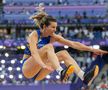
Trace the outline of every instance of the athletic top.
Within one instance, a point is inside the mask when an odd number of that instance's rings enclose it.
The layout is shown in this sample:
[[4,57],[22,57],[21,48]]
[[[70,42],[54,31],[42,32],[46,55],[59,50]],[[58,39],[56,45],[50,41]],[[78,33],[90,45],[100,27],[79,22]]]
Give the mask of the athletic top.
[[[38,40],[37,47],[38,49],[44,46],[50,42],[50,36],[46,37],[41,37],[40,38],[41,34],[40,30],[36,30],[38,35]],[[24,54],[31,55],[31,52],[29,48],[29,43],[27,43],[24,53]]]

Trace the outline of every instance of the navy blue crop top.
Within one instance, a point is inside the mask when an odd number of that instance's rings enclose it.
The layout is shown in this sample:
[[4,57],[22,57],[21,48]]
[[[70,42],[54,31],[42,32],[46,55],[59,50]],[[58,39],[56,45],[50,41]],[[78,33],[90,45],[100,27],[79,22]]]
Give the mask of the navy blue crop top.
[[[38,40],[37,47],[38,49],[42,47],[50,42],[50,36],[46,37],[41,37],[41,33],[40,30],[36,30],[38,35]],[[31,52],[29,48],[29,44],[28,42],[24,51],[24,54],[31,55]]]

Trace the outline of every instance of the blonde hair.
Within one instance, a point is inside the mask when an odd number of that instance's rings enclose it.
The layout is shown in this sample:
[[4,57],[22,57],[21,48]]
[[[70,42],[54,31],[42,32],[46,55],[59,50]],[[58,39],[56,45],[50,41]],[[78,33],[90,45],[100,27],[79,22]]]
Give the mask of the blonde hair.
[[36,14],[30,17],[30,19],[33,19],[38,27],[41,28],[40,25],[42,21],[43,18],[49,15],[45,12],[37,12]]
[[36,15],[32,16],[32,18],[36,23],[36,24],[41,30],[43,27],[43,25],[49,26],[50,24],[50,22],[57,22],[55,18],[51,16],[50,17],[47,13],[43,12],[38,12]]
[[44,3],[40,3],[38,8],[37,9],[37,13],[29,18],[32,19],[33,19],[38,27],[41,29],[43,29],[43,25],[47,25],[46,26],[50,25],[50,23],[51,21],[56,22],[56,19],[51,16],[48,16],[48,15],[45,11]]

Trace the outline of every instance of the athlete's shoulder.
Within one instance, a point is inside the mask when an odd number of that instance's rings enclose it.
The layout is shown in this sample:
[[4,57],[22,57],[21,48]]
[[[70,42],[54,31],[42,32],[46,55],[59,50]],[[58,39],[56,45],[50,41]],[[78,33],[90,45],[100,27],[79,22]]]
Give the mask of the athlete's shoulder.
[[34,30],[29,34],[28,38],[38,38],[38,34],[36,30]]
[[37,32],[38,31],[34,30],[29,34],[29,37],[34,36],[36,35],[37,37]]
[[27,38],[27,42],[30,43],[32,41],[37,41],[38,39],[38,35],[36,31],[35,30],[31,32]]

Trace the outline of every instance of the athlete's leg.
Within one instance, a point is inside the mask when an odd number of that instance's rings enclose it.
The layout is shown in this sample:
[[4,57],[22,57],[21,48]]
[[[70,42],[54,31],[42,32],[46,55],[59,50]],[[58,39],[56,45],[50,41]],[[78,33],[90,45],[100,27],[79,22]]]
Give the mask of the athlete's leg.
[[70,64],[74,65],[75,72],[80,78],[81,80],[82,78],[83,82],[87,84],[88,85],[90,85],[97,75],[98,75],[99,69],[98,65],[95,65],[95,67],[91,68],[91,70],[85,73],[86,72],[82,71],[77,63],[69,54],[66,50],[62,50],[64,51],[59,52],[56,54],[58,58],[63,60],[63,62],[64,60],[66,65],[70,65]]
[[[99,67],[99,73],[100,73],[105,64],[106,64],[101,56],[97,56],[97,58],[93,61],[91,62],[90,66],[86,68],[86,72],[88,72],[93,66],[98,65]],[[75,87],[80,89],[83,85],[83,83],[81,79],[79,77],[75,85],[74,86],[77,86]],[[73,84],[72,83],[70,87],[73,87]],[[71,88],[70,90],[72,90]]]
[[[46,76],[47,75],[51,73],[52,72],[46,69],[41,69],[41,70],[36,77],[35,80],[39,80],[37,81],[44,79]],[[45,64],[52,67],[52,64],[50,63]]]
[[[72,58],[66,50],[63,50],[56,53],[56,54],[59,60],[59,62],[64,61],[66,66],[68,67],[68,66],[72,64],[72,66],[73,64],[75,68],[74,69],[76,70],[74,70],[76,74],[82,70],[80,68],[76,61]],[[41,70],[41,71],[38,76],[41,76],[41,74],[44,78],[47,74],[52,73],[50,71],[46,70],[46,72],[43,70],[45,69]],[[35,78],[38,79],[39,78],[40,80],[40,77]]]
[[32,56],[30,56],[24,63],[22,67],[22,72],[26,78],[31,78],[35,76],[40,70],[41,69],[40,65],[36,63]]
[[46,59],[50,62],[51,62],[54,69],[57,69],[61,67],[59,63],[59,61],[55,53],[54,48],[52,44],[49,44],[45,46],[40,49],[39,48],[39,53],[42,58],[43,59],[45,58],[41,56],[41,55],[43,52],[44,50],[46,54],[45,57],[48,57]]
[[[30,78],[32,78],[34,76],[40,71],[41,67],[40,65],[36,63],[32,56],[30,56],[24,63],[22,69],[22,71],[25,77]],[[48,56],[47,53],[51,48],[52,50],[52,46],[49,44],[47,45],[46,45],[40,49],[38,51],[40,56],[44,63],[46,63],[46,60],[48,60]],[[54,66],[56,67],[60,66],[58,65],[59,66]],[[60,63],[55,63],[58,64]],[[53,58],[53,57],[52,56],[52,58]]]
[[[76,71],[75,72],[80,78],[86,78],[87,81],[85,82],[88,83],[90,85],[92,81],[92,78],[94,79],[94,75],[97,76],[98,68],[97,66],[96,67],[92,69],[92,71],[89,72],[89,73],[87,73],[87,75],[84,76],[84,74],[80,73],[80,75],[79,75],[79,72],[81,72],[81,71],[84,72],[80,69],[79,65],[76,62],[69,54],[66,50],[59,51],[58,53],[55,54],[56,54],[59,60],[59,61],[62,61],[62,60],[65,61],[65,63],[67,67],[69,65],[71,64],[74,65]],[[44,78],[45,76],[51,72],[47,71],[45,73],[44,70],[43,70],[39,73],[39,76],[43,75]],[[84,81],[86,80],[84,79]],[[87,79],[89,79],[88,81]],[[95,72],[96,72],[96,75]],[[92,73],[92,76],[91,73]],[[89,76],[89,78],[88,77]],[[38,79],[38,77],[37,78]],[[77,69],[78,69],[78,70]],[[96,71],[97,71],[97,72]],[[93,74],[94,73],[94,74]],[[40,78],[41,79],[41,78]],[[83,80],[83,79],[82,79]],[[90,83],[90,84],[89,83]]]
[[[68,77],[73,73],[73,69],[74,67],[71,64],[70,65],[68,65],[68,67],[64,71],[60,65],[59,60],[54,50],[54,48],[53,48],[52,44],[49,44],[50,48],[47,47],[47,48],[45,49],[47,53],[47,58],[48,58],[48,60],[52,64],[51,66],[53,67],[59,74],[61,78],[60,77],[61,81],[67,81]],[[51,73],[48,71],[46,70],[46,73],[44,72],[44,75],[43,76],[47,75],[47,73]],[[43,52],[43,50],[42,49],[39,50],[39,52],[41,54],[41,52]],[[40,74],[40,75],[42,75]],[[49,50],[48,50],[49,49]],[[43,71],[42,71],[43,72]],[[41,73],[41,72],[40,72]],[[43,73],[42,73],[43,74]],[[38,77],[37,78],[38,78]]]
[[[49,44],[45,46],[40,49],[39,50],[39,54],[44,63],[46,63],[46,60],[49,60],[49,63],[50,61],[54,69],[58,69],[60,72],[60,68],[62,72],[62,70],[57,57],[55,53],[54,52],[53,46],[50,44]],[[40,71],[41,67],[36,63],[32,56],[30,58],[26,60],[23,66],[22,71],[25,77],[30,78],[31,78]],[[63,78],[65,78],[65,75],[69,73],[66,72],[69,70],[69,72],[70,70],[69,74],[74,71],[70,71],[71,69],[72,68],[74,67],[70,67],[68,68],[64,71],[66,73],[62,74]]]
[[78,73],[81,69],[77,63],[70,55],[66,50],[63,50],[56,53],[56,54],[58,58],[60,61],[64,61],[66,66],[69,66],[71,63],[75,68],[74,69],[75,73]]
[[[67,51],[63,50],[56,53],[56,55],[60,63],[61,61],[65,61],[65,64],[68,67],[69,65],[74,64],[70,61],[70,59],[67,59],[67,55],[66,54],[67,54]],[[43,69],[40,72],[36,78],[36,80],[41,80],[46,77],[46,75],[50,74],[51,72],[47,70]],[[49,63],[50,66],[52,65]],[[66,56],[64,57],[64,56]],[[66,57],[66,58],[65,58]]]

